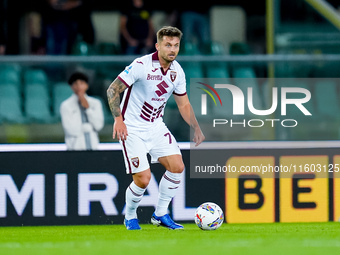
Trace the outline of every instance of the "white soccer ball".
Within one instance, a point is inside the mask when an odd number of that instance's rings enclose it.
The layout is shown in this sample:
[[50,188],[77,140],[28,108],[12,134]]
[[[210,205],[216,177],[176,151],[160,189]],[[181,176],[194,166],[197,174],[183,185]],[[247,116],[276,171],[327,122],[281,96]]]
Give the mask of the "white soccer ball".
[[195,222],[198,227],[203,230],[215,230],[221,226],[223,222],[224,218],[224,215],[222,209],[216,204],[211,202],[207,202],[202,204],[196,209],[195,216]]

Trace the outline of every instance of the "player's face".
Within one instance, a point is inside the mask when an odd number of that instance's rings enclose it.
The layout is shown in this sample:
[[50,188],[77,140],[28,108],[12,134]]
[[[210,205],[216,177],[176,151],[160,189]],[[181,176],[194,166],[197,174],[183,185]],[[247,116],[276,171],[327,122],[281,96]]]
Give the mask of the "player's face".
[[79,95],[80,94],[85,94],[88,89],[88,84],[84,81],[79,79],[74,82],[73,83],[71,87],[75,94]]
[[156,48],[158,51],[161,58],[167,62],[172,62],[177,56],[179,51],[180,43],[180,39],[177,37],[172,37],[164,36],[162,41],[161,42],[156,44]]

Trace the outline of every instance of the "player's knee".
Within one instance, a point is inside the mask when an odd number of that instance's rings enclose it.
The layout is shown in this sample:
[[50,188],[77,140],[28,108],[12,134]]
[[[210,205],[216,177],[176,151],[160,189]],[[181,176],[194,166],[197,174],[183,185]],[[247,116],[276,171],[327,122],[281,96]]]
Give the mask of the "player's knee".
[[149,184],[150,180],[151,177],[143,177],[145,178],[141,178],[140,177],[139,182],[137,185],[142,188],[144,189],[147,188],[148,184]]
[[146,178],[142,179],[139,179],[134,181],[137,186],[143,189],[147,188],[147,187],[149,183],[150,179],[145,179]]
[[184,171],[185,167],[183,162],[178,162],[178,163],[171,167],[171,169],[169,171],[173,173],[182,173]]
[[144,189],[147,187],[150,181],[151,177],[151,172],[149,171],[144,171],[146,172],[139,173],[134,175],[133,178],[134,181],[137,186]]

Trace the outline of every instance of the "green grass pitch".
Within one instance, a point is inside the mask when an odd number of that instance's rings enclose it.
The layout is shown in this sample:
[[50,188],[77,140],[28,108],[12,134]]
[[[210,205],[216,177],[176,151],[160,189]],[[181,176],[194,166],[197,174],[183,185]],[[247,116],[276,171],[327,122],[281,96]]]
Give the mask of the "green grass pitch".
[[216,231],[202,231],[193,224],[184,224],[185,230],[174,231],[151,225],[141,225],[142,231],[127,231],[123,225],[109,225],[29,227],[0,227],[0,255],[39,254],[60,255],[69,254],[74,255],[99,254],[121,254],[125,255],[134,254],[172,254],[177,255],[184,254],[188,255],[195,254],[242,254],[258,255],[269,254],[274,255],[283,254],[288,255],[297,254],[301,255],[326,254],[340,254],[340,223],[336,222],[326,223],[284,223],[262,224],[224,224]]

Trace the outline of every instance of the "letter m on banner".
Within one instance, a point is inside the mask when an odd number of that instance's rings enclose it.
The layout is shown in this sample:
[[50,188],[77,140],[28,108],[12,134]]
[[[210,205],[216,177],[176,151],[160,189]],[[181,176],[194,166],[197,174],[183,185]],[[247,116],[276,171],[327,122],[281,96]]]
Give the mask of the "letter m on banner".
[[22,215],[31,196],[32,198],[32,211],[33,216],[37,217],[41,217],[45,216],[45,176],[42,174],[32,174],[28,175],[20,191],[18,189],[11,175],[0,175],[0,218],[7,217],[7,194],[18,215],[20,216]]

